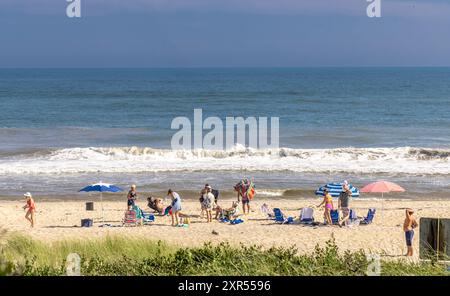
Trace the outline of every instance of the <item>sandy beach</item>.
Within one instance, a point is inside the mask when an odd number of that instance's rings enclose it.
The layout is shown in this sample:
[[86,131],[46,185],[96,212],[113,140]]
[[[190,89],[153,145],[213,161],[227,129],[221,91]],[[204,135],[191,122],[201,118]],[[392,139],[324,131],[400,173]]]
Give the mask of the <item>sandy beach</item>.
[[[170,217],[156,216],[156,221],[151,225],[132,227],[120,227],[126,202],[120,201],[107,201],[103,202],[104,212],[104,222],[118,227],[100,227],[101,207],[99,202],[95,202],[95,211],[85,211],[85,201],[41,201],[37,198],[36,227],[32,229],[24,218],[25,212],[21,207],[25,204],[21,201],[4,200],[0,202],[1,228],[11,233],[18,232],[48,242],[69,239],[94,239],[110,235],[130,236],[162,240],[172,245],[185,246],[201,245],[205,242],[228,242],[233,245],[242,243],[246,245],[257,244],[265,247],[278,246],[294,246],[301,252],[310,252],[316,244],[322,245],[334,235],[337,245],[343,250],[354,250],[363,249],[367,252],[383,254],[389,258],[400,258],[406,251],[402,226],[405,208],[410,207],[416,210],[416,217],[450,217],[450,201],[398,200],[385,200],[382,205],[380,201],[366,200],[354,200],[352,207],[356,210],[358,216],[365,216],[369,207],[376,207],[378,211],[373,224],[366,226],[353,226],[341,228],[337,226],[307,226],[296,223],[288,225],[280,225],[269,219],[259,209],[264,202],[273,207],[280,207],[286,215],[298,217],[300,208],[320,204],[320,199],[287,200],[255,199],[252,205],[252,213],[241,217],[245,222],[238,225],[231,225],[214,221],[210,223],[199,217],[200,212],[198,200],[183,200],[183,212],[192,216],[190,227],[171,227]],[[82,218],[94,218],[94,226],[90,228],[79,227]],[[314,210],[315,221],[323,221],[322,211]],[[418,251],[419,231],[417,229],[413,247]],[[229,206],[233,200],[220,200],[220,205]],[[148,210],[142,199],[139,204],[143,209]],[[415,259],[419,258],[416,251]],[[212,234],[213,230],[219,234]]]

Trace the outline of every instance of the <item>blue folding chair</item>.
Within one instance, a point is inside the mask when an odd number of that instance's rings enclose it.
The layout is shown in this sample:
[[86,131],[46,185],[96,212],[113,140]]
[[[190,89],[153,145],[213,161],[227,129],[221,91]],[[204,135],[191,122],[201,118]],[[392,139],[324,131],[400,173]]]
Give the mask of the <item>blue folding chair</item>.
[[279,208],[274,208],[273,210],[275,217],[275,221],[278,223],[287,224],[295,222],[293,217],[288,217],[286,218],[285,216]]
[[349,220],[352,222],[357,220],[358,218],[355,210],[354,209],[350,209]]
[[369,209],[367,215],[360,223],[360,224],[365,225],[371,224],[373,221],[376,211],[376,209],[372,208],[373,209]]
[[337,210],[331,210],[330,213],[331,219],[333,224],[338,224],[339,222],[339,211]]

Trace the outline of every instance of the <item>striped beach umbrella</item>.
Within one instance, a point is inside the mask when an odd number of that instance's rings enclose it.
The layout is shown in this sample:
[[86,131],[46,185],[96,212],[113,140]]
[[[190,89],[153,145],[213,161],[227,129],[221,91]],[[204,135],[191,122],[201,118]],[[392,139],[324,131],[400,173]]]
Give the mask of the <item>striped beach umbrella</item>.
[[[332,197],[339,197],[340,194],[343,190],[344,183],[329,183],[323,186],[322,186],[317,190],[316,190],[315,194],[319,196],[324,196],[324,189],[328,189],[329,192]],[[350,184],[348,184],[349,188],[352,193],[352,197],[359,197],[360,195],[359,189]]]

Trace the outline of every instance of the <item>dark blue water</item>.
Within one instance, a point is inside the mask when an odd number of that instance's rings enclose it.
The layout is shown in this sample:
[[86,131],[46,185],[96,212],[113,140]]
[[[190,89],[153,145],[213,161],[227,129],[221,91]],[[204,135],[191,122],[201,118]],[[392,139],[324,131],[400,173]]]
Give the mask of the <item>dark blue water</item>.
[[[298,187],[298,179],[312,185],[317,179],[389,177],[399,180],[417,179],[432,174],[442,188],[449,185],[444,181],[449,176],[450,128],[450,68],[253,68],[211,69],[0,69],[0,183],[6,184],[13,179],[20,185],[8,185],[8,192],[20,191],[31,178],[37,187],[44,177],[52,186],[57,183],[68,190],[76,179],[81,184],[102,174],[116,182],[128,184],[131,177],[148,173],[166,177],[175,172],[183,172],[185,181],[201,171],[229,172],[217,179],[229,182],[241,175],[257,176],[265,187],[272,188],[274,182],[279,182],[283,188]],[[203,116],[234,117],[263,116],[280,118],[280,147],[289,149],[270,154],[257,155],[245,151],[234,154],[173,155],[169,150],[171,138],[175,131],[170,129],[172,119],[178,116],[193,117],[194,108],[203,108]],[[157,184],[143,176],[135,179],[149,186]],[[130,174],[125,178],[116,177],[125,173]],[[308,173],[319,176],[305,178]],[[292,179],[285,184],[278,181]]]

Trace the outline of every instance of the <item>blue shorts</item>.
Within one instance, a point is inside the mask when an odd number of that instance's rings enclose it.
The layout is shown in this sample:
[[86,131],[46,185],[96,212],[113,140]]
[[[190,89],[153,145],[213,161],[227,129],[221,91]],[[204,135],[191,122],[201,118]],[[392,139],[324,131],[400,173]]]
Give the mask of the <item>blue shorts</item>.
[[414,230],[408,230],[410,231],[405,231],[405,234],[406,244],[408,247],[412,246],[412,243],[414,235]]
[[135,204],[135,200],[131,199],[128,199],[127,204],[129,207],[132,206],[136,205]]
[[244,205],[245,204],[249,204],[250,202],[250,200],[248,199],[242,199],[242,204]]

